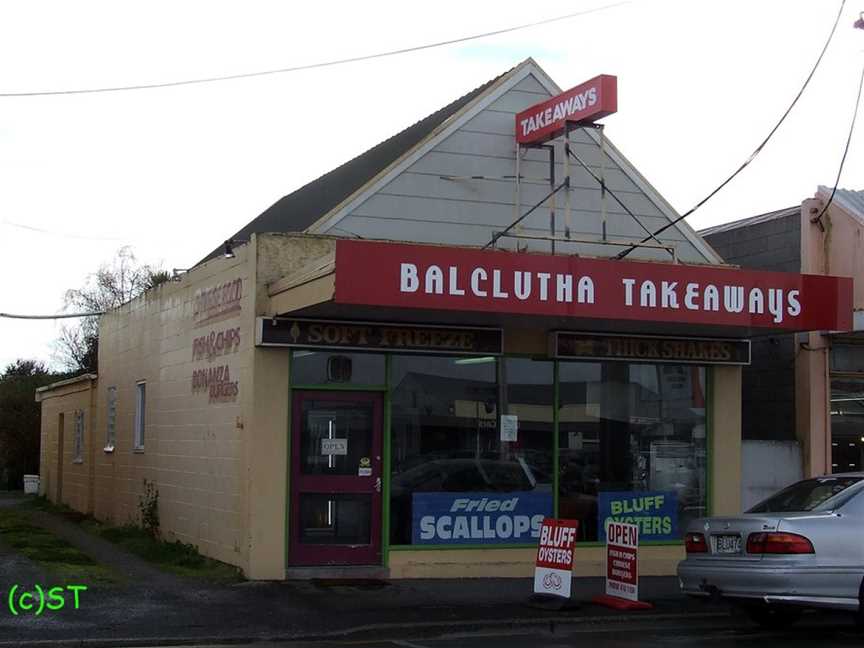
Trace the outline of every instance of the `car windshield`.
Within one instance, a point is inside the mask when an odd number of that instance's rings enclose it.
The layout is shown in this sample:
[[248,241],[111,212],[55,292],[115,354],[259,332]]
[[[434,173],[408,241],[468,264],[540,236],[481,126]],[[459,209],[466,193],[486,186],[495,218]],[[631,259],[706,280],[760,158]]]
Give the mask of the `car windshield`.
[[784,489],[750,509],[747,513],[765,513],[804,512],[822,510],[829,510],[837,508],[849,499],[845,495],[853,494],[861,489],[846,490],[862,481],[862,477],[853,476],[833,477],[829,476],[805,480],[792,485]]

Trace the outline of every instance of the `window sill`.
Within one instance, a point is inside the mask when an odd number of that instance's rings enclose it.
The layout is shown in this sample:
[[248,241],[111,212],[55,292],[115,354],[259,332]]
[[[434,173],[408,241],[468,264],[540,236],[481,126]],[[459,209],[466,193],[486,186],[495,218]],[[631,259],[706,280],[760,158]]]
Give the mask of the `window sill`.
[[109,454],[114,453],[115,447],[112,445],[103,448],[103,452],[107,454]]
[[72,463],[75,464],[83,464],[84,462],[83,458],[75,458],[77,459],[73,459]]
[[136,447],[131,451],[135,454],[144,454],[145,450],[144,447]]

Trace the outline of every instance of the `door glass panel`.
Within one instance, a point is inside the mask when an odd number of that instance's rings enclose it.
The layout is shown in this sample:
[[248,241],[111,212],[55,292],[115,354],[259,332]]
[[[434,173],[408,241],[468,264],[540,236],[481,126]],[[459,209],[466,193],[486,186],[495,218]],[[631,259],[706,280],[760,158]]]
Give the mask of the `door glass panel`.
[[345,383],[357,385],[385,385],[385,358],[384,354],[356,353],[341,351],[316,351],[302,350],[293,352],[291,368],[291,380],[294,385],[303,385]]
[[303,405],[300,468],[304,475],[350,476],[371,476],[371,472],[364,474],[372,466],[373,403],[341,403],[333,401],[304,400]]
[[372,498],[371,494],[332,494],[302,493],[300,497],[300,542],[307,544],[369,545],[371,541],[370,528]]

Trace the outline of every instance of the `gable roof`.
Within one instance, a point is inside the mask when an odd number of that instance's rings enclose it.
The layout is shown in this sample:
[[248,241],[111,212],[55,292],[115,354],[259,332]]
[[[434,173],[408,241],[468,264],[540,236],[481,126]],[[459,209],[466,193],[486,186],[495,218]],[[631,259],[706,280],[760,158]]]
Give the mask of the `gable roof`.
[[[338,231],[338,222],[352,209],[445,138],[521,80],[531,75],[554,97],[563,91],[531,57],[364,153],[279,200],[231,237],[236,243],[248,241],[253,233],[274,232],[298,232],[325,233],[330,229]],[[677,212],[607,138],[604,144],[606,155],[643,193],[669,222],[678,218]],[[719,256],[685,220],[674,226],[708,263],[724,263]],[[591,128],[586,133],[600,148],[600,136]],[[223,249],[221,245],[199,263],[220,255]]]
[[[458,110],[446,123],[431,132],[412,149],[408,149],[379,174],[306,229],[312,233],[326,233],[337,225],[345,216],[422,157],[426,152],[430,151],[528,76],[532,76],[546,91],[551,98],[564,92],[530,56],[518,65],[480,88],[476,95]],[[670,221],[678,221],[678,213],[607,137],[602,145],[608,158],[643,194],[662,216]],[[723,264],[723,259],[696,232],[686,221],[679,221],[672,228],[679,231],[708,264]],[[599,150],[601,146],[601,135],[594,129],[586,129],[585,133]]]
[[[423,140],[439,126],[510,71],[508,70],[416,123],[333,170],[280,199],[231,237],[236,243],[248,241],[253,233],[274,232],[302,232],[366,184],[382,171]],[[223,249],[221,245],[198,263],[204,262],[219,255]]]

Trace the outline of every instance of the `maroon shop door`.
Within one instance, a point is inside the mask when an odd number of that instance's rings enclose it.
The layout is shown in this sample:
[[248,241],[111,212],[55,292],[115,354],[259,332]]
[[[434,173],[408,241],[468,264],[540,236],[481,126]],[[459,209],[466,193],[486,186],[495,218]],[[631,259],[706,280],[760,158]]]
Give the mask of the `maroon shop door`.
[[381,565],[381,510],[382,396],[374,393],[305,392],[295,392],[293,407],[289,562],[294,565]]

